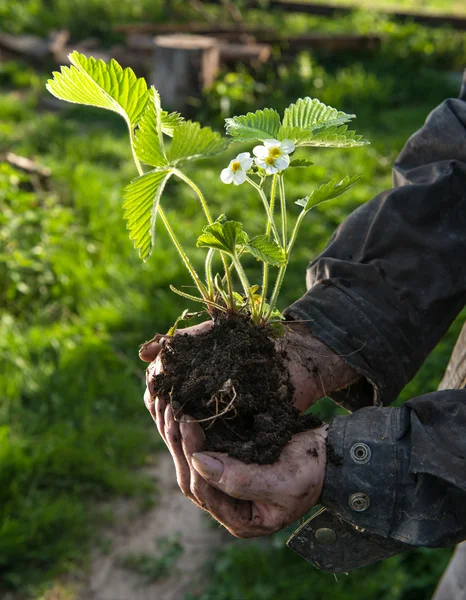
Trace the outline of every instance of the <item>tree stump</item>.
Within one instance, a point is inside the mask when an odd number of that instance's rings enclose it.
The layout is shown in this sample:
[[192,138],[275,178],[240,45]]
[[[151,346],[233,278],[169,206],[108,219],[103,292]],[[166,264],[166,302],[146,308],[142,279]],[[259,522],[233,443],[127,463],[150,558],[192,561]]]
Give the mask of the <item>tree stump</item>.
[[151,76],[151,81],[159,92],[164,106],[168,109],[186,113],[193,104],[193,99],[200,99],[204,90],[212,85],[219,70],[220,50],[219,41],[215,38],[189,34],[157,35],[154,40],[153,66]]

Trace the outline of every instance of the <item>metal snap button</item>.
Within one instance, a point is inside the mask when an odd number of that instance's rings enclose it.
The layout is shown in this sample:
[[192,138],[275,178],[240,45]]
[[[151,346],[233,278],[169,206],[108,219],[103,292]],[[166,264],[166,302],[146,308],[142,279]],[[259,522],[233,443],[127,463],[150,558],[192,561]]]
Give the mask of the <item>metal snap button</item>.
[[335,543],[337,539],[337,535],[336,535],[335,531],[329,528],[319,528],[315,533],[315,537],[318,543],[325,545],[331,545]]
[[370,504],[370,498],[366,494],[362,493],[355,493],[350,496],[349,501],[349,505],[351,509],[357,512],[363,512],[369,508]]
[[363,443],[356,443],[351,447],[350,454],[353,461],[359,464],[364,464],[370,461],[371,457],[371,449],[367,444]]

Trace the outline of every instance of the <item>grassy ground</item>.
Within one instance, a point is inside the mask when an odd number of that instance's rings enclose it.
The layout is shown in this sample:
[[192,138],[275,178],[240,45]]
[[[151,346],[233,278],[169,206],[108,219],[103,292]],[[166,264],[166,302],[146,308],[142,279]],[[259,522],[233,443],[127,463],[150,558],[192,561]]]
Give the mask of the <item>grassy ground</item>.
[[326,0],[312,0],[313,3],[318,3],[357,7],[361,7],[366,9],[385,10],[403,10],[422,13],[443,14],[466,15],[466,9],[463,2],[455,0],[333,0],[331,3]]
[[[135,173],[129,155],[125,129],[117,118],[88,109],[68,108],[58,115],[44,112],[37,106],[45,82],[25,65],[3,64],[0,73],[1,148],[37,159],[53,170],[49,185],[44,188],[4,164],[0,166],[0,351],[3,366],[0,376],[0,589],[20,589],[29,599],[57,573],[83,569],[95,524],[109,517],[97,510],[98,502],[115,494],[139,494],[143,505],[151,500],[154,491],[137,474],[137,467],[152,459],[158,441],[142,405],[142,370],[136,356],[137,345],[156,331],[164,331],[186,305],[167,289],[170,282],[189,283],[163,231],[159,232],[160,243],[150,261],[142,265],[132,248],[121,217],[121,189]],[[309,94],[341,109],[358,113],[357,129],[373,142],[369,147],[338,152],[322,151],[310,154],[317,167],[289,174],[292,197],[299,198],[324,178],[358,172],[363,178],[352,194],[316,210],[303,229],[281,298],[282,308],[304,293],[304,268],[309,259],[322,249],[334,228],[353,209],[390,185],[390,166],[406,138],[421,125],[430,109],[457,89],[439,69],[453,69],[466,60],[465,40],[457,35],[410,26],[401,26],[361,14],[352,19],[328,21],[285,17],[288,30],[306,29],[311,22],[329,28],[368,30],[376,26],[388,36],[379,55],[340,58],[301,56],[295,62],[262,72],[257,82],[246,72],[223,74],[197,112],[219,127],[225,114],[270,104],[280,109],[296,97]],[[211,587],[202,600],[272,599],[284,597],[296,600],[330,590],[334,597],[426,599],[449,552],[421,552],[389,561],[338,582],[313,570],[283,547],[283,533],[265,546],[231,544],[216,561]],[[16,12],[15,27],[34,31],[46,18],[95,26],[101,32],[131,12],[136,20],[148,7],[142,2],[101,3],[82,0],[71,15],[68,3],[55,2],[57,10],[45,13],[40,0],[7,6]],[[222,185],[218,175],[229,156],[203,164],[202,185],[216,212],[248,222],[248,231],[260,231],[262,221],[256,199],[245,200],[240,190]],[[203,221],[192,193],[173,181],[166,209],[187,247],[192,246]],[[459,326],[459,320],[403,395],[404,399],[436,387]],[[106,23],[85,18],[91,7],[109,17]],[[250,22],[264,18],[277,23],[279,16],[252,11]],[[333,405],[324,402],[320,409],[327,418],[333,413]],[[200,263],[203,253],[198,251],[194,259]]]

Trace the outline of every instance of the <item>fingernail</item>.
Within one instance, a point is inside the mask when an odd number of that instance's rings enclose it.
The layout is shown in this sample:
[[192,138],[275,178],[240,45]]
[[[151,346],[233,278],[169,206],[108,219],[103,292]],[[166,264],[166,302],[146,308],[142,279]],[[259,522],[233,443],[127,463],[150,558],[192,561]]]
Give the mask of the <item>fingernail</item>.
[[222,462],[204,453],[194,453],[192,456],[193,466],[199,473],[202,476],[213,481],[217,482],[221,479],[224,470],[224,466]]

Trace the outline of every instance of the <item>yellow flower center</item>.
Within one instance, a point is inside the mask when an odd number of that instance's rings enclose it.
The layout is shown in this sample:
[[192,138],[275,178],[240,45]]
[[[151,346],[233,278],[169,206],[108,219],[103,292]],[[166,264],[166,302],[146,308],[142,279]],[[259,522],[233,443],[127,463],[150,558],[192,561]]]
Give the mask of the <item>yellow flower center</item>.
[[269,150],[269,156],[274,159],[276,159],[281,155],[281,151],[279,147],[274,147]]
[[274,164],[276,159],[274,157],[269,155],[265,160],[265,164],[273,166]]
[[232,163],[231,168],[232,172],[235,173],[240,170],[241,170],[241,165],[239,161],[236,161]]

